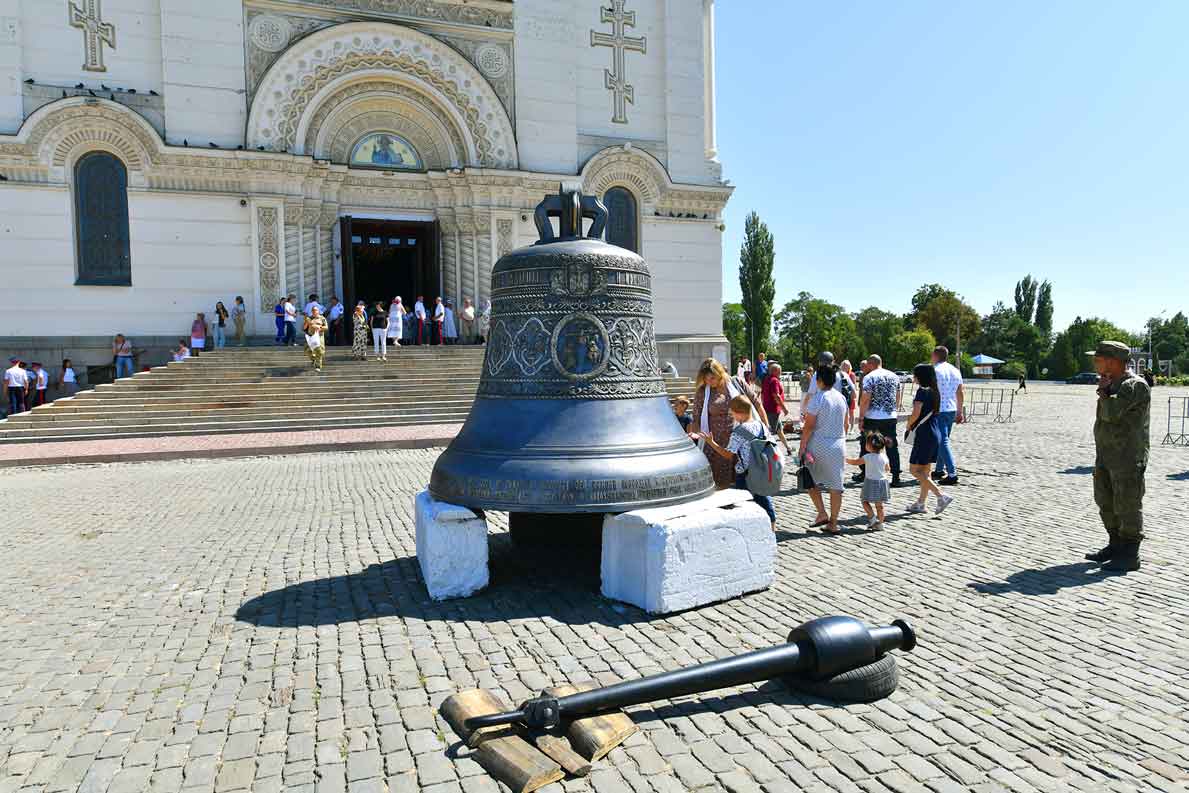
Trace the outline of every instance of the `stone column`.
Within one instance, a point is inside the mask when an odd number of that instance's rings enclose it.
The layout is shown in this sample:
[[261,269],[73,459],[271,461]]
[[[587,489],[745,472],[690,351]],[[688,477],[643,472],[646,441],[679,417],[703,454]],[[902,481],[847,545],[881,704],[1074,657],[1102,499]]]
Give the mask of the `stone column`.
[[284,249],[286,265],[282,287],[282,292],[295,294],[300,302],[304,291],[303,274],[304,268],[303,249],[301,235],[301,226],[304,208],[301,203],[289,202],[285,206]]
[[455,211],[451,209],[439,209],[438,215],[441,237],[440,265],[443,275],[444,290],[448,296],[452,293],[449,288],[457,282],[460,268],[459,257],[459,240],[458,222]]
[[475,239],[475,263],[471,282],[474,287],[474,296],[476,300],[486,299],[490,297],[491,279],[494,262],[493,228],[492,224],[493,218],[491,211],[484,209],[475,213],[474,217]]
[[477,248],[475,227],[476,218],[474,208],[463,208],[456,211],[459,232],[458,239],[459,250],[458,259],[460,277],[459,282],[459,289],[450,294],[456,301],[456,306],[460,304],[461,296],[465,291],[463,287],[472,288],[474,281],[473,274],[476,266]]

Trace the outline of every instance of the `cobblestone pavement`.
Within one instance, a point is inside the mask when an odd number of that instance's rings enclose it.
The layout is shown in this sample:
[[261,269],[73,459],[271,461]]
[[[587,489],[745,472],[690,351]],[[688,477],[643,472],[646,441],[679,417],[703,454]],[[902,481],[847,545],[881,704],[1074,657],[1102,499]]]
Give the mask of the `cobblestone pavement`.
[[[806,496],[779,497],[779,581],[770,591],[661,619],[598,598],[591,569],[541,568],[511,551],[505,533],[493,535],[493,587],[471,600],[429,603],[414,560],[411,496],[426,481],[435,451],[376,451],[282,457],[9,470],[0,475],[0,494],[10,513],[0,540],[0,791],[435,791],[495,791],[497,787],[472,760],[446,756],[452,737],[433,708],[455,689],[479,685],[517,701],[558,682],[640,675],[779,642],[791,627],[812,616],[847,612],[875,624],[907,616],[920,631],[920,647],[901,659],[902,688],[886,702],[842,708],[807,700],[772,682],[633,711],[643,731],[599,763],[589,777],[550,790],[641,791],[1065,791],[1182,790],[1189,767],[1189,581],[1181,555],[1189,540],[1184,508],[1189,480],[1189,450],[1155,447],[1149,472],[1144,570],[1124,577],[1098,576],[1080,556],[1103,541],[1091,500],[1091,388],[1037,388],[1017,402],[1015,423],[959,426],[955,434],[962,479],[954,506],[941,517],[900,517],[881,534],[858,531],[834,539],[804,532],[812,514]],[[1164,392],[1158,392],[1152,435],[1164,437]],[[849,493],[845,514],[859,517],[857,493]],[[895,490],[895,507],[906,507],[910,493]]]

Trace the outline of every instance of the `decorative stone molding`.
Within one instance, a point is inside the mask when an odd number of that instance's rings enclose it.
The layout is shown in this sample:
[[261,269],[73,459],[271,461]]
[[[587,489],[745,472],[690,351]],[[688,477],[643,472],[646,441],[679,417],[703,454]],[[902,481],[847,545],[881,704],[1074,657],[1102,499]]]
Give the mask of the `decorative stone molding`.
[[[463,133],[453,118],[416,91],[390,80],[375,80],[349,85],[326,99],[310,121],[305,139],[305,151],[320,159],[347,164],[351,148],[366,132],[384,130],[402,135],[416,148],[427,168],[432,170],[459,166],[465,162],[466,145]],[[362,122],[361,115],[381,113],[386,119],[373,116],[371,122]],[[368,128],[367,123],[376,125]]]
[[506,76],[511,68],[511,59],[505,47],[492,43],[486,43],[478,47],[475,53],[475,64],[487,79],[496,80]]
[[514,231],[514,221],[509,218],[501,218],[497,220],[496,227],[497,250],[496,252],[497,258],[501,258],[515,248]]
[[386,14],[400,17],[453,24],[509,30],[513,30],[513,15],[510,3],[478,2],[451,2],[447,0],[302,0],[305,4],[341,10],[346,9],[374,14]]
[[670,181],[665,169],[654,157],[634,147],[618,146],[600,151],[586,163],[581,173],[584,193],[602,196],[610,187],[619,186],[628,188],[635,195],[642,210],[650,212],[668,189]]
[[468,164],[500,168],[518,167],[514,128],[495,91],[477,69],[447,45],[412,29],[387,24],[347,23],[313,33],[289,49],[268,71],[253,102],[247,129],[249,146],[302,153],[301,131],[329,92],[377,72],[396,73],[393,78],[418,91],[462,122],[468,141]]

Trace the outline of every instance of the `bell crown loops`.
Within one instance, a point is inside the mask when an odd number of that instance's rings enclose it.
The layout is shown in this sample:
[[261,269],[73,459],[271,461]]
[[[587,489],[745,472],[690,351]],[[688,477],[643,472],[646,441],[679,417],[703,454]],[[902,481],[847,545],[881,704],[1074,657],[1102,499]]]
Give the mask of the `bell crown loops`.
[[[579,190],[566,190],[564,185],[559,185],[559,194],[547,196],[535,209],[534,218],[539,234],[537,245],[584,238],[602,239],[608,214],[605,206],[596,196],[584,195]],[[586,236],[582,232],[582,219],[591,219],[592,223]],[[555,236],[550,218],[556,216],[559,220],[559,234]]]

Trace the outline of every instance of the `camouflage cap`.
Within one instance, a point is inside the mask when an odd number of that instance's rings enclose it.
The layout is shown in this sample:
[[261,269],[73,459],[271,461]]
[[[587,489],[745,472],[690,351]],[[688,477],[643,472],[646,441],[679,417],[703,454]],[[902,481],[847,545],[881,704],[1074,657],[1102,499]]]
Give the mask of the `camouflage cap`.
[[1114,358],[1124,361],[1128,360],[1130,356],[1130,347],[1120,342],[1108,340],[1100,342],[1093,354],[1097,357]]

